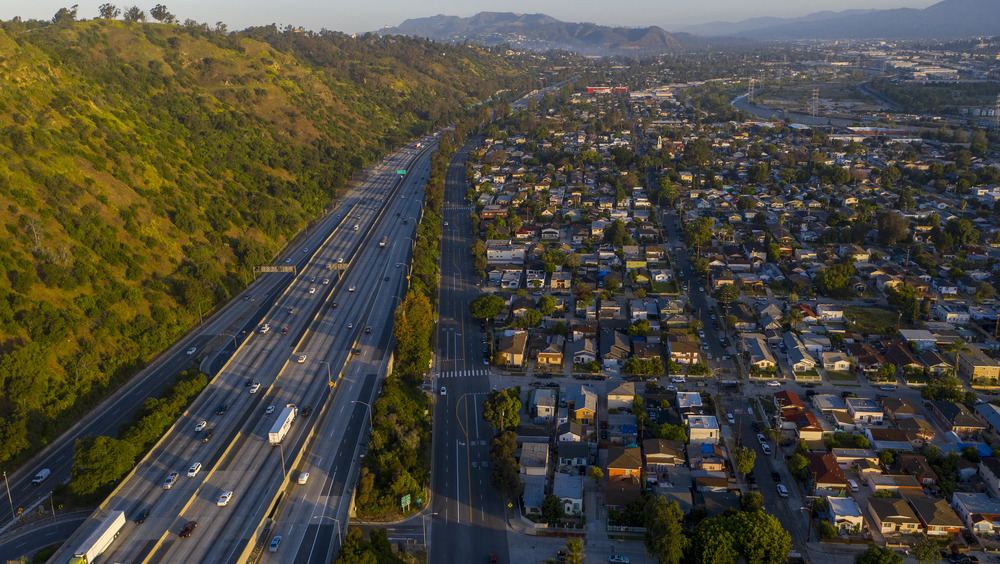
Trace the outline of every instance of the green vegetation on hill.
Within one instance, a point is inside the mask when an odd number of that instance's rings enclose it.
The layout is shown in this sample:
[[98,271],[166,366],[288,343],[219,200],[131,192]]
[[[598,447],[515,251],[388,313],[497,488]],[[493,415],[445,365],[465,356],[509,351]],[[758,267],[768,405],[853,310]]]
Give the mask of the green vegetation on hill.
[[0,251],[0,358],[0,463],[21,459],[34,448],[45,443],[191,327],[199,315],[241,291],[254,265],[267,263],[308,221],[322,213],[355,171],[405,141],[455,117],[501,88],[519,89],[530,81],[528,66],[470,47],[440,45],[418,39],[305,32],[268,26],[228,35],[193,22],[177,25],[61,18],[59,23],[0,21],[0,73],[6,78],[0,99],[0,221],[6,229]]

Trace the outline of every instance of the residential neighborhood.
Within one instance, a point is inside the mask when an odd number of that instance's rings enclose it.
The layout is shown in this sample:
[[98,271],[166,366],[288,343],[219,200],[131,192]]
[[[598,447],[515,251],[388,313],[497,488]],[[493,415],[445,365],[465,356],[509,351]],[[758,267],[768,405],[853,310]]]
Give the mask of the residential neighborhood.
[[[536,527],[580,527],[595,515],[608,533],[640,530],[632,506],[653,495],[675,502],[689,521],[724,515],[743,509],[754,491],[797,543],[832,541],[904,548],[932,538],[946,554],[1000,548],[1000,458],[994,457],[1000,422],[998,314],[994,293],[1000,254],[1000,173],[996,156],[898,130],[873,127],[813,127],[779,121],[732,121],[701,125],[684,92],[693,85],[674,84],[637,91],[579,89],[551,99],[502,129],[494,124],[466,163],[474,258],[483,293],[470,309],[481,321],[483,350],[492,360],[494,388],[514,389],[523,407],[517,431],[521,514]],[[746,449],[754,454],[745,474],[737,461]]]

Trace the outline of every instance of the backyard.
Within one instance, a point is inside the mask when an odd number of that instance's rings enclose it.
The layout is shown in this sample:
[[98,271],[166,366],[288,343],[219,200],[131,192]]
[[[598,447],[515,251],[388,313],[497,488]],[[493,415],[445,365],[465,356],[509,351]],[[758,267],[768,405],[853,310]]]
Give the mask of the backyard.
[[889,333],[894,333],[899,321],[899,314],[896,309],[888,306],[867,305],[863,307],[859,306],[847,306],[843,308],[844,318],[852,324],[857,332],[866,335]]

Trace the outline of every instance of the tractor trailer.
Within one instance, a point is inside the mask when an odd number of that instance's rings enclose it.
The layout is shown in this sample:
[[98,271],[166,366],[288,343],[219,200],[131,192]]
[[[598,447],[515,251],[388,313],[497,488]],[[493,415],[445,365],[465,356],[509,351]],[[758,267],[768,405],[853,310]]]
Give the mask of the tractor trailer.
[[287,434],[297,414],[297,410],[296,406],[292,404],[288,404],[281,412],[269,433],[269,441],[271,445],[279,445]]
[[108,548],[123,528],[126,521],[124,511],[112,511],[101,523],[97,529],[92,533],[76,551],[69,563],[73,564],[90,564]]

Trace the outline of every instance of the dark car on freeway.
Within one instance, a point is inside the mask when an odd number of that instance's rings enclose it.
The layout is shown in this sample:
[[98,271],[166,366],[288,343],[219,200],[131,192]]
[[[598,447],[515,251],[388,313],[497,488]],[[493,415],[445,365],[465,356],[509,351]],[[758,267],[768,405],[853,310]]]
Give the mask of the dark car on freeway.
[[186,538],[190,536],[197,525],[197,522],[193,521],[190,521],[183,526],[178,534],[178,536],[182,538]]

